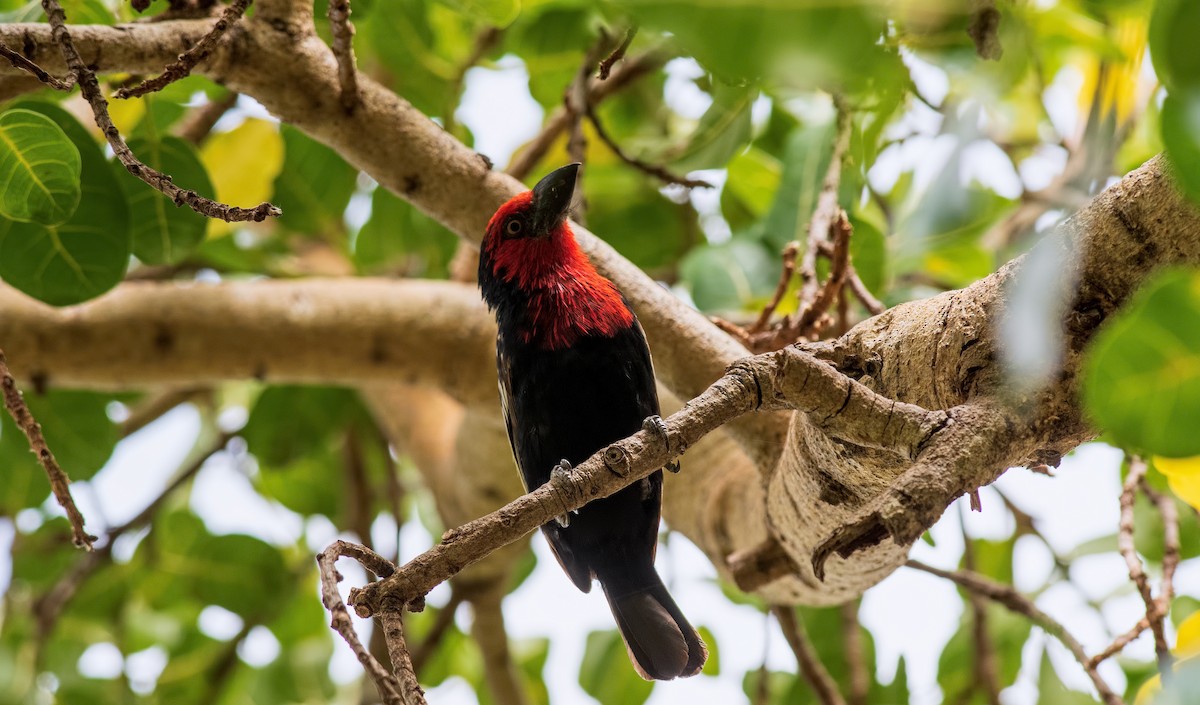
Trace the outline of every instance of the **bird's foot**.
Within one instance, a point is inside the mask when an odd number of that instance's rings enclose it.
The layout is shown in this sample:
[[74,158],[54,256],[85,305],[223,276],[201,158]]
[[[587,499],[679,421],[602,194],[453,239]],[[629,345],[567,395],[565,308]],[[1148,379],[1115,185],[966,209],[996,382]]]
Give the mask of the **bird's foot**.
[[[643,422],[641,429],[655,433],[661,437],[669,452],[671,445],[667,427],[660,415],[653,415],[646,418]],[[670,472],[677,473],[681,470],[678,460],[672,460],[664,468]]]
[[[551,471],[551,476],[564,476],[569,474],[573,468],[572,464],[566,459],[561,459],[559,463],[554,466]],[[554,522],[564,529],[570,525],[570,513],[566,513],[555,518]]]

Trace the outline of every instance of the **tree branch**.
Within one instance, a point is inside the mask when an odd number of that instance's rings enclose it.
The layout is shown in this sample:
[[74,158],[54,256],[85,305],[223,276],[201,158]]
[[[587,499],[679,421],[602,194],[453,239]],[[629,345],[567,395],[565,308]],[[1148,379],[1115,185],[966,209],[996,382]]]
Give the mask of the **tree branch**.
[[352,112],[358,101],[358,91],[355,59],[352,42],[355,31],[354,26],[350,19],[351,10],[349,0],[331,0],[328,4],[328,16],[333,36],[332,50],[337,60],[340,89],[340,99],[343,109],[348,112]]
[[1166,639],[1164,624],[1165,610],[1160,612],[1157,601],[1153,597],[1149,583],[1140,559],[1137,555],[1134,542],[1134,506],[1138,484],[1143,481],[1147,470],[1147,463],[1137,455],[1128,458],[1129,469],[1120,494],[1120,516],[1117,540],[1119,550],[1126,563],[1130,578],[1135,585],[1146,607],[1146,616],[1155,641],[1155,648],[1160,672],[1170,674],[1174,660]]
[[813,648],[802,623],[796,617],[794,607],[774,605],[769,610],[775,616],[794,655],[801,673],[811,687],[822,705],[846,705],[846,702],[833,679]]
[[147,79],[136,85],[119,89],[113,96],[118,99],[126,99],[140,96],[159,91],[172,83],[188,76],[198,63],[206,59],[229,28],[241,18],[252,0],[233,0],[226,7],[221,15],[213,24],[211,30],[207,33],[192,47],[178,56],[176,60],[166,66],[162,73],[155,77]]
[[35,63],[17,52],[0,43],[0,56],[8,60],[13,67],[30,73],[43,83],[57,90],[68,91],[74,87],[76,79],[74,75],[70,74],[64,79],[55,78]]
[[994,581],[976,573],[965,571],[952,572],[941,570],[914,560],[909,560],[906,566],[950,580],[967,590],[997,602],[1013,612],[1024,616],[1060,641],[1072,654],[1084,669],[1106,705],[1123,705],[1123,701],[1100,676],[1088,658],[1081,644],[1058,622],[1043,612],[1030,600],[1011,587]]
[[270,216],[280,216],[281,210],[267,202],[250,209],[236,207],[210,200],[190,190],[181,189],[173,183],[171,177],[147,166],[138,160],[127,145],[109,116],[106,100],[101,92],[95,74],[82,59],[65,25],[65,14],[58,0],[41,0],[52,30],[52,36],[59,46],[67,66],[75,77],[85,99],[91,107],[96,123],[119,160],[128,172],[173,200],[177,206],[183,204],[208,217],[229,221],[261,221]]
[[85,520],[75,504],[69,489],[70,479],[60,466],[46,443],[40,426],[31,414],[8,366],[4,351],[0,349],[0,386],[2,386],[5,406],[17,426],[26,436],[31,451],[37,456],[39,464],[43,467],[56,500],[66,513],[72,528],[73,544],[90,552],[97,537],[85,531]]

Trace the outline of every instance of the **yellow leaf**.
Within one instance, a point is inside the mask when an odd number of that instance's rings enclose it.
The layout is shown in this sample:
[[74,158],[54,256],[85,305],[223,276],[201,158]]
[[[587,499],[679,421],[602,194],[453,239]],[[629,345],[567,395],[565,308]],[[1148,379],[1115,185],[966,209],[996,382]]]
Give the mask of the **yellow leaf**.
[[1156,674],[1145,682],[1139,689],[1135,698],[1134,705],[1151,705],[1154,699],[1162,689],[1161,676]]
[[139,98],[124,100],[113,100],[109,102],[109,113],[114,124],[122,134],[128,136],[146,113],[146,105],[144,99]]
[[1187,458],[1168,458],[1159,456],[1155,456],[1153,460],[1155,467],[1162,473],[1169,476],[1178,475],[1200,475],[1200,456],[1195,456]]
[[1176,642],[1174,652],[1177,658],[1184,659],[1194,656],[1200,655],[1200,610],[1192,614],[1178,626]]
[[[217,200],[235,206],[252,207],[270,199],[273,193],[273,184],[282,167],[284,156],[283,142],[276,124],[260,119],[248,119],[231,131],[210,136],[201,151],[201,159],[215,188]],[[209,237],[218,237],[232,232],[234,225],[217,220],[209,220]]]
[[1170,489],[1176,496],[1194,508],[1200,510],[1200,474],[1172,474],[1167,476]]

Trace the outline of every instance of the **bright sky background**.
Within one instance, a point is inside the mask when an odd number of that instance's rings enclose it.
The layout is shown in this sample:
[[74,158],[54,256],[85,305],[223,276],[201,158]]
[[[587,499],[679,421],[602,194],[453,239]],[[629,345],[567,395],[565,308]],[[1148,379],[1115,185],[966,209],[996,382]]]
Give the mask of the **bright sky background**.
[[[754,609],[729,603],[714,584],[715,571],[701,552],[677,534],[660,552],[658,565],[682,609],[695,624],[708,626],[717,636],[722,670],[720,677],[700,677],[656,686],[652,705],[743,703],[742,675],[766,662],[771,670],[795,670],[793,657],[777,628]],[[891,680],[900,656],[905,657],[913,704],[939,703],[936,672],[938,654],[958,626],[962,602],[949,582],[903,568],[865,595],[861,620],[875,637],[880,677]],[[1120,452],[1094,443],[1067,457],[1053,479],[1015,468],[996,484],[1015,503],[1039,519],[1039,527],[1064,554],[1085,541],[1114,533],[1117,527]],[[549,636],[552,645],[544,674],[556,705],[592,704],[576,680],[588,631],[613,628],[612,619],[601,593],[580,594],[561,573],[539,534],[532,540],[540,562],[532,577],[504,605],[512,638]],[[200,425],[196,411],[182,406],[120,444],[110,462],[91,482],[77,483],[75,494],[93,532],[132,517],[160,491],[190,448]],[[244,532],[283,546],[303,536],[314,553],[339,536],[328,519],[307,520],[253,493],[246,464],[220,453],[201,470],[191,494],[191,506],[214,533]],[[475,148],[500,165],[538,130],[544,111],[529,95],[522,62],[508,56],[494,68],[473,68],[466,76],[466,93],[457,116],[475,135]],[[1091,615],[1079,590],[1092,597],[1105,596],[1129,582],[1122,559],[1115,553],[1075,561],[1072,587],[1063,584],[1038,596],[1037,605],[1066,624],[1092,653],[1109,642],[1109,633],[1124,631],[1143,614],[1140,599],[1131,591],[1110,602],[1102,624]],[[901,171],[916,166],[916,187],[926,186],[940,173],[955,143],[939,133],[941,117],[917,101],[898,130],[922,135],[886,151],[869,176],[885,190]],[[968,145],[960,177],[980,181],[1007,196],[1017,196],[1023,182],[1032,189],[1045,185],[1065,164],[1065,152],[1049,150],[1014,170],[995,147],[976,142]],[[80,671],[98,677],[115,677],[124,667],[136,689],[149,689],[166,663],[162,649],[149,649],[124,661],[113,645],[97,645],[81,658]],[[912,556],[941,568],[956,567],[962,548],[957,505],[932,530],[936,548],[918,541]],[[690,82],[700,67],[680,59],[669,65],[666,99],[682,115],[699,117],[709,98]],[[1063,135],[1076,131],[1078,77],[1067,71],[1052,83],[1044,97],[1055,127]],[[1035,539],[1025,538],[1017,544],[1015,576],[1019,590],[1039,589],[1052,567],[1050,555]],[[973,536],[1003,538],[1013,527],[998,495],[985,488],[982,514],[968,514],[968,529]],[[1034,629],[1019,682],[1003,693],[1006,705],[1033,704],[1042,635]],[[949,84],[941,70],[907,56],[921,94],[939,103]],[[200,626],[215,638],[231,638],[241,627],[238,616],[216,607],[204,611]],[[279,649],[269,631],[259,627],[239,652],[251,664],[268,663]],[[1086,677],[1062,647],[1050,639],[1050,653],[1062,679],[1073,688],[1091,689]],[[452,680],[428,693],[435,705],[466,705],[476,700],[466,683]],[[399,533],[403,558],[411,558],[433,542],[420,523],[411,520]],[[331,671],[340,683],[362,674],[348,648],[339,640]],[[1180,593],[1200,596],[1200,564],[1194,560],[1181,565],[1176,583]],[[7,587],[11,572],[7,552],[13,536],[12,522],[0,519],[0,591]],[[379,520],[373,532],[377,548],[387,555],[397,539],[391,520]],[[718,211],[717,191],[696,191],[692,197],[708,225]],[[343,560],[344,590],[363,581],[362,571]],[[1126,653],[1149,660],[1154,649],[1145,634]],[[1119,691],[1125,684],[1120,669],[1110,662],[1100,671]],[[117,560],[127,560],[140,536],[124,537],[116,549]],[[16,521],[27,529],[39,523],[37,512],[24,512]],[[264,115],[262,109],[243,97],[240,105],[247,114]],[[429,602],[443,604],[449,591],[441,587]],[[459,612],[460,627],[468,628],[468,609]],[[728,237],[715,227],[710,238]],[[353,213],[351,222],[362,222],[362,213]]]

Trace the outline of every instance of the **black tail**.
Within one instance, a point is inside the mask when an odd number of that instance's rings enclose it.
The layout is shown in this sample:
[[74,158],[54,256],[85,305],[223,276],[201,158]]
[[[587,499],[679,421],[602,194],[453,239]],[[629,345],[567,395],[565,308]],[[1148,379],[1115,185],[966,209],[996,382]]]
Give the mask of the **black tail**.
[[641,572],[636,583],[643,586],[631,591],[621,590],[622,585],[628,585],[628,574],[619,580],[600,581],[633,665],[640,676],[648,680],[668,680],[696,675],[700,671],[707,657],[707,650],[700,637],[681,612],[652,566]]

